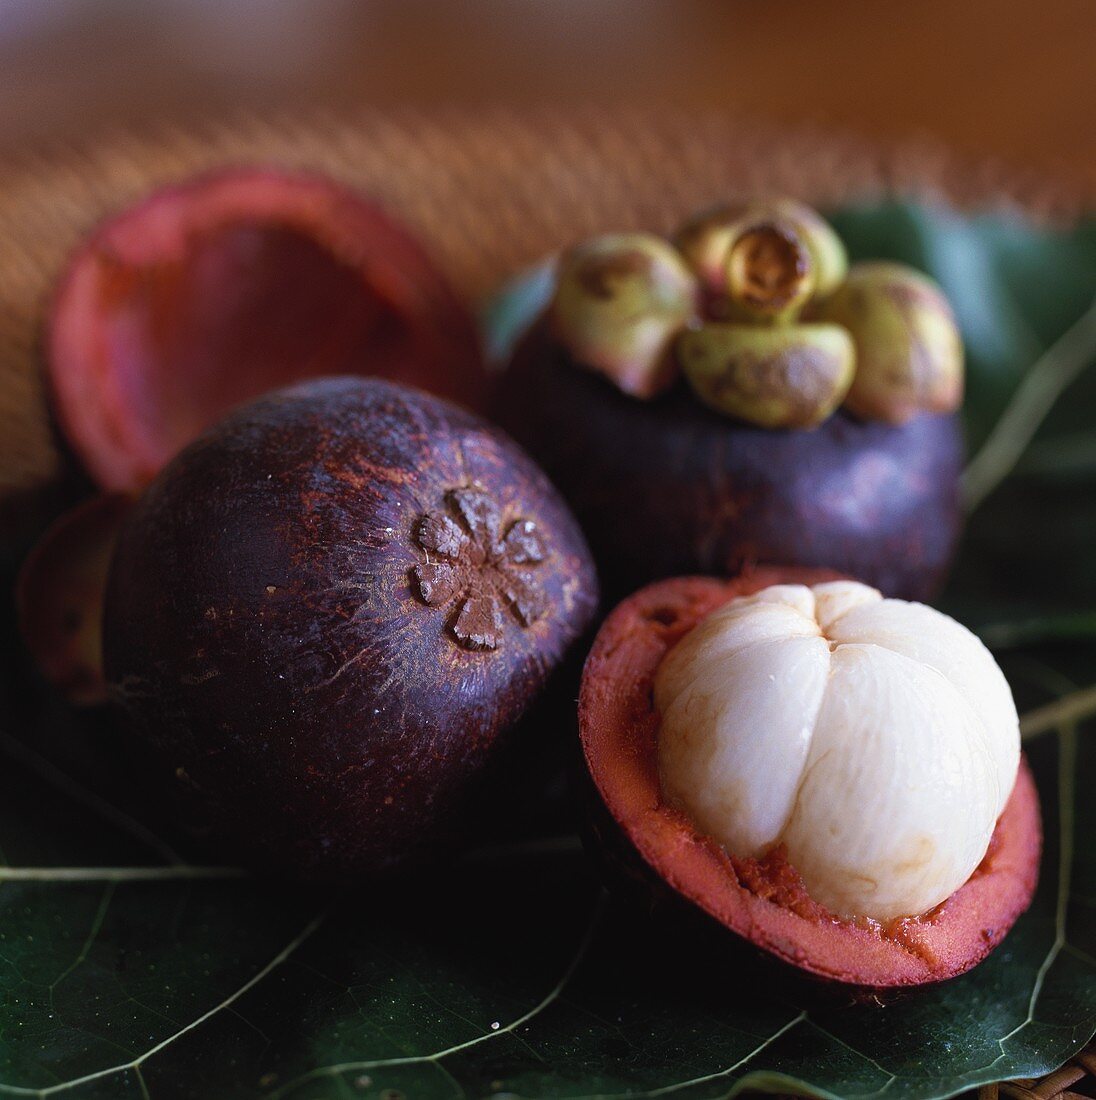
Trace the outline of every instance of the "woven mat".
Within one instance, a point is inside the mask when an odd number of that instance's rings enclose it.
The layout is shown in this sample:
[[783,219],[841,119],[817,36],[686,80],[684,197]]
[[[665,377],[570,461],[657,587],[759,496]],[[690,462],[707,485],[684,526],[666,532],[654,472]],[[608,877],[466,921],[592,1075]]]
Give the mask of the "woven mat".
[[977,1100],[998,1100],[1003,1097],[1013,1100],[1083,1100],[1087,1097],[1096,1096],[1096,1043],[1092,1043],[1060,1069],[1040,1080],[1022,1080],[985,1086],[978,1090]]
[[458,286],[473,297],[562,244],[608,228],[668,229],[693,209],[742,194],[774,189],[823,205],[890,191],[943,194],[959,204],[1018,204],[1038,218],[1071,217],[1080,200],[1035,177],[1023,178],[988,163],[970,164],[926,144],[879,150],[847,137],[814,131],[783,132],[723,116],[641,112],[467,111],[247,116],[191,128],[108,136],[81,148],[52,150],[0,167],[0,505],[49,486],[62,471],[62,458],[50,429],[37,345],[50,289],[75,242],[104,215],[133,201],[154,186],[218,164],[257,162],[320,170],[374,195],[418,232]]
[[[1034,176],[1022,176],[991,163],[966,161],[924,142],[880,149],[844,135],[808,130],[790,132],[719,115],[701,116],[667,112],[456,111],[246,116],[190,128],[108,136],[84,147],[39,152],[0,167],[0,531],[7,503],[31,497],[59,481],[65,463],[51,430],[39,359],[39,338],[50,291],[71,249],[96,222],[156,186],[208,167],[234,163],[264,163],[322,171],[373,195],[417,232],[458,287],[474,299],[549,251],[600,230],[642,227],[666,232],[688,213],[709,204],[764,191],[787,193],[821,206],[892,193],[942,197],[959,206],[1016,206],[1036,220],[1072,220],[1091,199]],[[979,1091],[979,1100],[1000,1096],[1046,1099],[1096,1093],[1095,1045],[1046,1079],[990,1086]]]

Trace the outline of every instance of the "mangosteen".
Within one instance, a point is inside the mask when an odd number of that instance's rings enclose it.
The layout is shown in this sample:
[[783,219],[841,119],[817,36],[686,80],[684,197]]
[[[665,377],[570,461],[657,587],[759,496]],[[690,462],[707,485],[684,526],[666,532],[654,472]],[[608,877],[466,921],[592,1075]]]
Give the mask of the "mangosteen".
[[304,378],[340,374],[375,375],[414,385],[475,407],[484,399],[486,382],[473,321],[463,303],[414,237],[370,201],[330,179],[267,168],[231,168],[167,186],[104,223],[77,249],[60,281],[46,331],[46,368],[54,412],[66,440],[101,489],[138,490],[183,446],[232,407],[268,391]]
[[123,527],[108,580],[104,619],[104,655],[109,688],[136,732],[165,758],[222,841],[239,859],[280,874],[332,881],[384,870],[445,840],[452,816],[502,737],[526,712],[594,614],[598,592],[592,562],[579,527],[543,473],[511,440],[470,412],[424,393],[382,380],[331,379],[298,384],[240,408],[181,452],[150,485]]
[[25,560],[18,575],[15,596],[20,632],[41,674],[75,705],[88,706],[105,702],[107,692],[102,673],[101,626],[105,583],[118,532],[131,506],[131,498],[123,494],[104,494],[91,498],[60,516],[44,533]]
[[516,346],[495,395],[496,417],[541,463],[573,507],[588,536],[608,592],[618,597],[656,578],[690,573],[732,575],[754,562],[827,568],[861,578],[889,595],[924,600],[940,590],[960,531],[962,346],[945,296],[926,276],[897,264],[847,265],[842,241],[816,213],[786,199],[715,211],[691,221],[670,242],[646,233],[615,234],[584,242],[563,255],[556,265],[547,306]]
[[1009,687],[988,650],[963,626],[928,606],[887,598],[869,586],[813,571],[762,569],[735,579],[675,578],[653,584],[623,601],[604,622],[585,667],[580,699],[581,744],[590,776],[603,804],[601,842],[620,845],[664,886],[761,950],[815,976],[864,990],[914,986],[961,974],[989,954],[1032,900],[1037,876],[1042,834],[1035,785],[1020,750],[1019,725]]

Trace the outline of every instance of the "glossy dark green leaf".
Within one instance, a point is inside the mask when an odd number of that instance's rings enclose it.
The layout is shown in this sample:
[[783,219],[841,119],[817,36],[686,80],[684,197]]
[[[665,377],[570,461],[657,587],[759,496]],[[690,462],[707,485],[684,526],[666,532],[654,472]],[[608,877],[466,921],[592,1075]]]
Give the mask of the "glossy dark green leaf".
[[[120,750],[100,724],[77,721],[49,698],[29,699],[23,675],[3,688],[0,786],[0,1096],[58,1096],[69,1100],[286,1098],[672,1097],[711,1100],[751,1086],[837,1097],[944,1097],[995,1079],[1046,1073],[1081,1047],[1096,1030],[1096,803],[1096,724],[1085,716],[1092,697],[1074,694],[1096,681],[1096,399],[1096,370],[1086,370],[1034,429],[1034,443],[1015,466],[991,467],[947,604],[1002,645],[1002,660],[1023,711],[1070,699],[1056,713],[1037,708],[1029,747],[1045,809],[1046,850],[1038,899],[997,952],[967,976],[881,1005],[846,1003],[785,975],[697,918],[655,917],[607,900],[573,837],[533,839],[476,853],[446,872],[330,896],[254,881],[206,864],[199,848],[178,856],[143,823],[142,790],[114,777]],[[956,303],[970,357],[969,430],[976,449],[991,435],[1028,371],[1088,309],[1096,289],[1096,233],[1090,226],[1063,233],[1034,229],[1012,216],[965,218],[944,210],[891,203],[837,214],[855,256],[886,255],[916,263],[938,276]],[[495,344],[510,340],[543,295],[543,278],[496,308]],[[508,810],[501,842],[525,826]]]

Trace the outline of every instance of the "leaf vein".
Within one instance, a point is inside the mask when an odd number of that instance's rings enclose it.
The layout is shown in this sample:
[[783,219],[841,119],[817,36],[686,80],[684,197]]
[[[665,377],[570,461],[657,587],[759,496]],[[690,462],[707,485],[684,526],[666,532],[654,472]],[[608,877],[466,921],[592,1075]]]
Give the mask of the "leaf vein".
[[1011,472],[1060,395],[1083,371],[1096,353],[1096,298],[1079,318],[1058,340],[1053,343],[1027,372],[988,438],[965,470],[963,488],[968,514],[976,509]]
[[0,885],[11,882],[76,883],[108,883],[227,879],[246,878],[246,872],[241,869],[232,867],[187,865],[179,863],[166,866],[136,867],[0,867]]
[[87,936],[76,958],[49,986],[50,1004],[52,1009],[55,990],[81,963],[85,961],[90,950],[101,929],[116,888],[113,884],[107,886],[104,891]]
[[490,1040],[512,1033],[545,1010],[557,999],[576,972],[587,954],[606,909],[607,895],[601,891],[586,929],[572,959],[557,982],[547,994],[529,1010],[509,1023],[474,1038],[433,1053],[367,1061],[353,1061],[315,1068],[287,1083],[270,1095],[269,1100],[276,1100],[301,1085],[321,1077],[334,1076],[353,1071],[438,1062],[442,1059]]
[[192,1022],[166,1038],[135,1059],[55,1085],[40,1089],[12,1085],[0,1082],[0,1094],[44,1098],[93,1081],[132,1070],[140,1071],[141,1065],[184,1035],[195,1029],[220,1012],[228,1008],[292,955],[321,925],[329,913],[325,910],[314,918],[274,957],[233,993]]
[[35,773],[41,779],[60,792],[69,796],[94,812],[104,820],[127,833],[163,857],[167,863],[180,864],[185,862],[177,852],[143,824],[95,792],[83,786],[66,773],[10,735],[0,735],[0,750]]
[[666,1086],[640,1094],[644,1097],[652,1098],[669,1094],[691,1086],[726,1077],[738,1070],[777,1040],[808,1019],[808,1013],[803,1010],[732,1065],[722,1070],[671,1085]]

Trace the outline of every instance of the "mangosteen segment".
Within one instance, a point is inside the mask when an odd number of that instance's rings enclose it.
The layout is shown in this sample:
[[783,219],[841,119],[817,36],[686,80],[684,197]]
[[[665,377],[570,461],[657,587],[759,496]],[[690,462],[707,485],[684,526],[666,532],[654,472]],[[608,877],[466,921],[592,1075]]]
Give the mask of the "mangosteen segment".
[[732,601],[704,619],[666,656],[655,677],[659,767],[664,798],[735,855],[758,858],[782,844],[813,897],[841,916],[885,921],[927,912],[960,888],[984,857],[997,820],[1014,785],[1020,751],[1019,722],[1007,681],[983,643],[965,627],[926,605],[883,599],[877,590],[850,580],[810,586],[781,584]]

